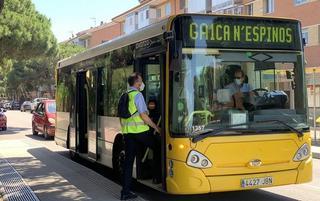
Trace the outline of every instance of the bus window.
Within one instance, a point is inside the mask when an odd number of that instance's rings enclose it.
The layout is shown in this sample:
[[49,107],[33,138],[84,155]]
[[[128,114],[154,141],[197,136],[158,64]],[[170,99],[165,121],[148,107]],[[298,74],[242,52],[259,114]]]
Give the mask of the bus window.
[[[223,127],[229,127],[234,124],[248,124],[263,120],[280,120],[296,128],[307,127],[306,120],[306,112],[304,107],[305,103],[304,97],[300,96],[296,88],[297,83],[303,84],[301,79],[287,77],[287,71],[292,72],[291,74],[295,74],[296,69],[301,67],[299,63],[299,55],[295,53],[257,53],[235,52],[228,51],[222,52],[217,51],[206,52],[192,51],[188,50],[183,50],[181,70],[173,72],[172,87],[173,94],[171,99],[172,109],[171,128],[173,133],[187,135],[196,135],[200,132],[207,129],[217,129]],[[235,85],[236,73],[240,71],[243,76],[242,84]],[[270,124],[265,124],[265,129],[279,130],[288,129],[282,126],[276,127]],[[254,60],[263,59],[268,58],[268,62],[261,63]],[[239,97],[235,96],[239,93]]]
[[150,100],[155,100],[159,101],[160,95],[160,64],[147,64],[146,67],[147,73],[145,81],[146,83],[146,95],[147,93],[146,102],[147,102]]

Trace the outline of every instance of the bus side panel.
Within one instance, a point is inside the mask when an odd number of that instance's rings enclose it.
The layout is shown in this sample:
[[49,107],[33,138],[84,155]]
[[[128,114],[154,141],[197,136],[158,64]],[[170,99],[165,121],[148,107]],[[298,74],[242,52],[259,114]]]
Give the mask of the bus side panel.
[[67,148],[68,134],[68,127],[70,123],[70,116],[69,112],[58,112],[57,110],[56,117],[56,123],[55,140],[56,144],[64,147]]
[[100,157],[99,162],[109,167],[112,167],[112,157],[113,145],[116,135],[120,133],[121,128],[120,124],[119,119],[118,117],[98,116],[98,153]]

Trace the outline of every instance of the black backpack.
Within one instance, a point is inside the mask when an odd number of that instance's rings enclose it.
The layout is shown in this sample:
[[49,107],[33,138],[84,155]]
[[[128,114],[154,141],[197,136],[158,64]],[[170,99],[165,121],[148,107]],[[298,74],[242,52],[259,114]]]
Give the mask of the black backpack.
[[122,94],[119,100],[118,105],[118,117],[126,119],[131,117],[131,116],[137,112],[137,111],[132,114],[130,113],[129,108],[129,93],[133,92],[134,91],[136,90],[132,90],[127,92],[126,92]]

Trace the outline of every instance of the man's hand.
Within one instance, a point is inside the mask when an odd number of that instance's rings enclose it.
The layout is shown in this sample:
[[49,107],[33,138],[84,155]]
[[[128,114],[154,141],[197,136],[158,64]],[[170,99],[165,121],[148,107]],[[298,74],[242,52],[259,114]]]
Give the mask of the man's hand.
[[154,130],[158,133],[161,134],[161,130],[157,125],[157,128]]
[[143,113],[141,113],[140,116],[144,122],[154,129],[155,129],[155,131],[159,133],[161,132],[159,127],[152,121],[148,115],[149,114]]

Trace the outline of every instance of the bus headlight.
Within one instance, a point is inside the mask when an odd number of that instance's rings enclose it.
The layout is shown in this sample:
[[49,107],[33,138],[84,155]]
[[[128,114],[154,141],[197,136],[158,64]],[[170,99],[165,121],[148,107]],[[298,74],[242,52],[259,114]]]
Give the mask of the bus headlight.
[[198,168],[208,168],[212,167],[212,164],[208,158],[202,154],[196,151],[192,150],[189,154],[187,158],[187,164],[190,166]]
[[310,149],[309,145],[305,143],[305,144],[302,145],[299,149],[295,155],[293,159],[293,161],[301,161],[309,157],[310,153]]

